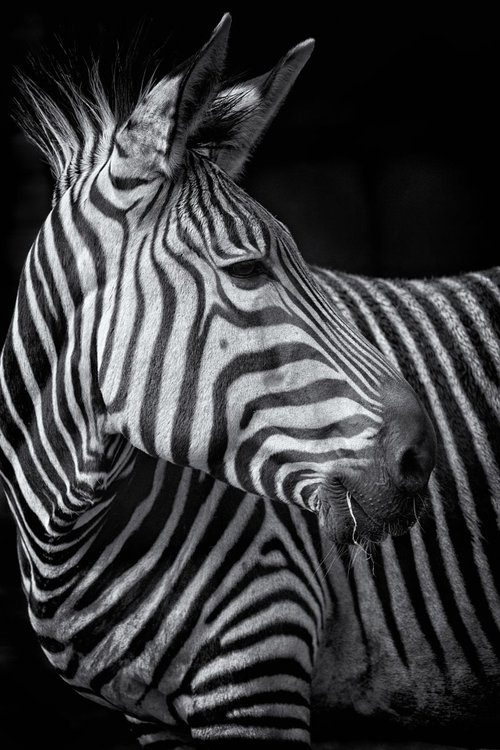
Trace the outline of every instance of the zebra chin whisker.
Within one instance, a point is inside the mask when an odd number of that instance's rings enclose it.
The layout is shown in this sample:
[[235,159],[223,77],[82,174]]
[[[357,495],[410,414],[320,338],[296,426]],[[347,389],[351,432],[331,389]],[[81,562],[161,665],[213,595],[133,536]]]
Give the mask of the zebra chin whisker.
[[[318,564],[314,569],[314,574],[318,573],[319,570],[323,568],[327,560],[333,555],[338,552],[337,546],[335,541],[333,541],[328,552],[323,556]],[[325,571],[323,571],[323,578],[326,579],[327,572],[328,572],[329,568]]]
[[323,580],[326,581],[329,573],[335,563],[340,557],[338,553],[337,547],[334,543],[333,548],[333,552],[338,554],[333,554],[332,558],[326,569],[323,572]]
[[363,555],[366,560],[372,562],[372,569],[373,567],[373,559],[369,551],[369,540],[356,539],[356,533],[358,525],[352,506],[352,495],[348,490],[346,493],[346,503],[351,517],[353,521],[352,540],[355,547],[355,552],[354,556],[350,556],[349,568],[352,568],[360,553]]
[[355,537],[358,524],[357,520],[354,514],[352,507],[352,499],[350,491],[346,491],[346,502],[348,507],[349,513],[353,521],[352,540],[354,544],[360,546],[358,542]]

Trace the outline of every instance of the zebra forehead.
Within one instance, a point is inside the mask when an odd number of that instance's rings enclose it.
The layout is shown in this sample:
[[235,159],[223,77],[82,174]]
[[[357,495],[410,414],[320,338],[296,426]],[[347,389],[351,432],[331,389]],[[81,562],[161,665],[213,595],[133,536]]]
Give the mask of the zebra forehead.
[[186,178],[178,197],[179,211],[184,224],[193,226],[193,213],[198,233],[202,231],[211,248],[222,255],[229,253],[236,247],[245,250],[251,250],[265,254],[274,242],[292,252],[297,252],[294,241],[288,228],[256,200],[247,193],[222,170],[207,157],[194,152],[188,160],[185,174]]

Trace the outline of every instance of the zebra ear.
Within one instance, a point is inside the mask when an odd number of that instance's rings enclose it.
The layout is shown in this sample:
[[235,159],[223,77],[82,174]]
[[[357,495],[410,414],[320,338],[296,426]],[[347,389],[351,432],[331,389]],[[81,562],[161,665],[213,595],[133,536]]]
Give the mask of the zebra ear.
[[[308,60],[314,48],[314,39],[307,39],[290,50],[271,71],[263,75],[221,90],[210,106],[200,130],[203,131],[205,124],[211,125],[214,133],[219,132],[220,137],[206,143],[206,150],[212,160],[234,178],[238,177],[259,141],[281,106],[302,69]],[[201,131],[197,137],[203,140]]]
[[227,12],[201,50],[153,87],[140,102],[117,134],[111,163],[112,177],[116,181],[144,179],[156,172],[172,178],[182,161],[188,139],[197,126],[216,93],[224,67],[231,17]]

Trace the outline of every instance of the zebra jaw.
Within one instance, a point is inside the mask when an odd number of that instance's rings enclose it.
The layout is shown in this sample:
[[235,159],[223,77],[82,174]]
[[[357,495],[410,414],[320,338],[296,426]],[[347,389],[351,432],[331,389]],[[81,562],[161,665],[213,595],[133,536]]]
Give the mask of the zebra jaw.
[[[358,482],[342,477],[329,478],[318,488],[316,509],[322,529],[339,544],[355,544],[368,542],[379,543],[389,536],[398,536],[404,534],[415,524],[425,505],[424,495],[413,496],[393,492],[389,484],[385,490],[389,499],[388,506],[391,511],[375,516],[371,499],[361,488]],[[378,489],[378,499],[382,492]]]

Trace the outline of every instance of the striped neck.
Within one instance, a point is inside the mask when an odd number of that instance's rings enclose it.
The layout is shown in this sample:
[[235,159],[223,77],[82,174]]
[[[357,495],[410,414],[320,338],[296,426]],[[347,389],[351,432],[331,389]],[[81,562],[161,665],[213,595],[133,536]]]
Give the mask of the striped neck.
[[104,430],[105,414],[97,382],[95,343],[99,306],[96,301],[97,289],[93,294],[83,293],[78,259],[71,253],[65,253],[63,262],[55,250],[52,238],[64,235],[64,226],[56,210],[51,214],[30,251],[20,282],[15,311],[3,350],[0,365],[1,468],[7,495],[22,534],[29,534],[30,519],[36,518],[46,538],[64,534],[81,514],[107,497],[110,484],[121,472],[122,460],[131,452],[122,437],[106,436]]

